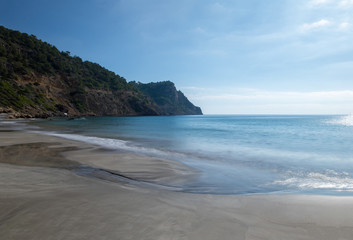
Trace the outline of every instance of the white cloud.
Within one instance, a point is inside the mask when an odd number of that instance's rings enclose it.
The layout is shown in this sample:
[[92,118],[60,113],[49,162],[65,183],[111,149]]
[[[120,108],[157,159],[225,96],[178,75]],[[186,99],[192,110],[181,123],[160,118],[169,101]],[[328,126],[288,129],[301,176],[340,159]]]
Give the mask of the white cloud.
[[265,102],[272,103],[280,101],[282,103],[292,103],[319,102],[345,102],[349,101],[353,103],[353,91],[346,90],[344,91],[325,91],[309,92],[277,91],[279,92],[271,91],[267,91],[252,89],[254,90],[248,90],[243,93],[239,93],[231,94],[232,93],[200,96],[200,99],[226,100],[233,101],[231,100],[251,101],[255,100],[261,102]]
[[318,6],[327,4],[331,2],[333,0],[313,0],[309,2],[309,6]]
[[343,22],[339,24],[338,29],[341,31],[345,31],[349,29],[350,29],[350,25],[352,25],[348,22]]
[[340,1],[340,2],[338,6],[342,8],[349,8],[353,6],[353,0],[344,0]]
[[250,114],[254,113],[261,114],[341,114],[353,112],[353,90],[333,91],[320,91],[306,92],[284,91],[270,91],[255,89],[234,89],[232,92],[228,91],[212,89],[192,89],[190,88],[187,95],[193,102],[201,106],[205,113],[217,113],[240,114]]
[[310,23],[306,23],[301,26],[301,30],[305,32],[310,31],[311,31],[322,28],[329,26],[333,23],[326,19],[322,19],[316,22]]
[[217,14],[227,14],[232,13],[233,10],[230,8],[225,6],[218,2],[214,3],[209,6],[209,9],[212,13]]
[[341,8],[349,8],[353,6],[353,0],[311,0],[308,5],[311,7],[318,7],[330,5]]

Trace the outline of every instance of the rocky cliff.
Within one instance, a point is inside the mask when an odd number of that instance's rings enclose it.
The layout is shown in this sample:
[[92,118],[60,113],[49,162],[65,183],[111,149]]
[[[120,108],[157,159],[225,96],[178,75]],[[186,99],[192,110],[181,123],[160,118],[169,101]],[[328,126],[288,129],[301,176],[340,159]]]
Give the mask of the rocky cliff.
[[166,115],[180,115],[184,114],[193,115],[193,114],[202,115],[202,112],[200,108],[195,106],[186,98],[182,92],[177,90],[174,84],[170,81],[166,81],[162,82],[150,83],[146,84],[133,82],[134,86],[135,86],[143,93],[151,98],[158,106],[158,110]]

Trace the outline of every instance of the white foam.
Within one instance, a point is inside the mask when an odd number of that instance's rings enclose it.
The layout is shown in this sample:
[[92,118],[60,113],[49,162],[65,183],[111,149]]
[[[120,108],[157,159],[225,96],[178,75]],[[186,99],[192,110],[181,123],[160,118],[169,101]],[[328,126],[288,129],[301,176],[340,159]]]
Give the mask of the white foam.
[[[117,139],[88,136],[75,134],[69,134],[52,132],[36,131],[30,131],[33,132],[48,135],[76,141],[83,142],[95,145],[114,150],[124,150],[138,153],[164,157],[172,155],[170,152],[160,150],[153,148],[148,148],[134,145],[133,143],[128,141]],[[175,155],[179,153],[172,153]]]
[[12,125],[18,123],[14,121],[0,121],[0,124],[7,125]]
[[81,118],[76,118],[73,120],[77,121],[88,120],[84,117],[79,117]]
[[350,177],[348,173],[344,172],[339,173],[332,170],[327,170],[325,173],[311,172],[304,174],[298,174],[297,176],[293,176],[286,179],[273,182],[273,184],[299,188],[303,190],[321,189],[346,190],[353,190],[353,178]]
[[6,121],[0,121],[0,127],[4,127],[8,129],[14,130],[18,130],[33,129],[34,129],[39,127],[28,125],[27,126],[26,121],[20,121],[16,120],[12,121],[8,121],[4,120]]

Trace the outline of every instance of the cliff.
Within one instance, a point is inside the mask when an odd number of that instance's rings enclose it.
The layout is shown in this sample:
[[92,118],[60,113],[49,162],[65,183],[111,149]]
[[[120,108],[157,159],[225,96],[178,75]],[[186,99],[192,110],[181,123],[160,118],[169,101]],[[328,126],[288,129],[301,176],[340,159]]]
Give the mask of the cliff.
[[173,83],[167,82],[144,84],[126,81],[126,79],[104,68],[98,64],[83,60],[76,56],[70,56],[70,52],[61,52],[54,46],[38,39],[33,35],[11,30],[0,26],[0,111],[13,112],[13,117],[39,117],[62,116],[66,113],[73,116],[127,116],[150,115],[169,115],[202,114],[201,109],[193,105],[181,92],[177,91]]
[[181,91],[178,91],[173,83],[169,81],[163,81],[165,82],[150,83],[146,84],[133,82],[130,84],[133,84],[143,93],[151,98],[158,106],[158,110],[166,115],[181,115],[185,114],[192,115],[202,115],[202,112],[200,108],[193,105],[184,95]]

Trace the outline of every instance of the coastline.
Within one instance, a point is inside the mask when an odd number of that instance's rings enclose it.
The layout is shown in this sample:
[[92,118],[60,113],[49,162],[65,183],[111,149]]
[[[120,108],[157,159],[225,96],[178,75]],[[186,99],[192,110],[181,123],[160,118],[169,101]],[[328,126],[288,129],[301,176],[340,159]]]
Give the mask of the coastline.
[[69,170],[78,165],[85,164],[98,168],[107,169],[121,173],[127,177],[142,182],[173,185],[185,181],[191,181],[198,173],[181,164],[165,160],[123,153],[112,153],[93,145],[55,137],[20,131],[11,131],[3,129],[0,133],[0,234],[4,239],[351,239],[353,235],[353,197],[345,197],[310,195],[285,195],[267,194],[242,196],[233,195],[192,194],[125,182],[115,182],[79,175]]

